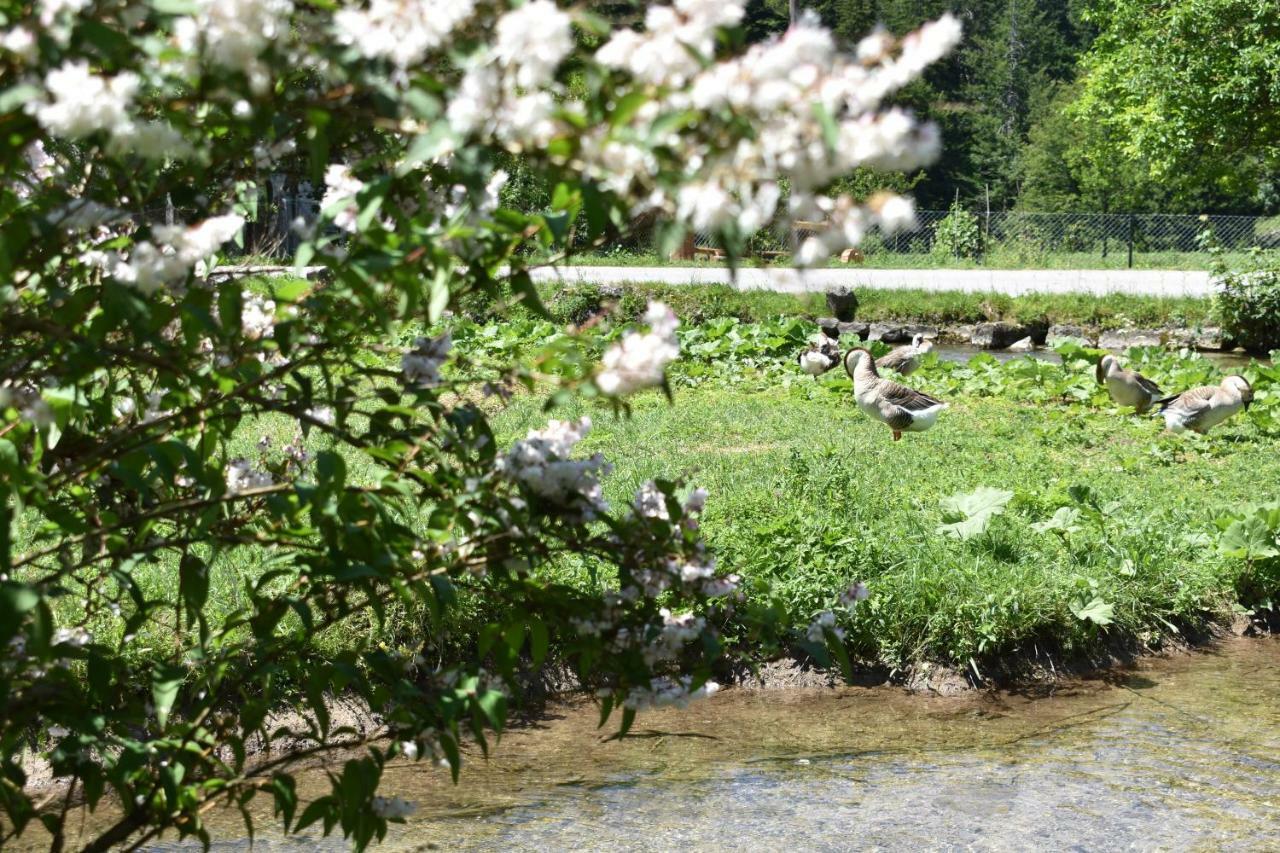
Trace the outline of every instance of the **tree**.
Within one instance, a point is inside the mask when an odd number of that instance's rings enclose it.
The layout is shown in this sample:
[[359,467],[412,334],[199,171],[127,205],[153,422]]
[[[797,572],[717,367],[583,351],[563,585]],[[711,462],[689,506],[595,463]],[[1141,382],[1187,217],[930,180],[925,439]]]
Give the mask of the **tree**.
[[[646,483],[621,507],[601,499],[607,460],[577,451],[591,420],[555,421],[499,448],[483,401],[516,393],[546,394],[549,408],[577,397],[624,415],[632,392],[666,387],[666,367],[679,353],[678,318],[651,304],[642,329],[591,330],[494,356],[446,313],[477,301],[494,313],[543,312],[528,270],[619,234],[639,211],[664,217],[670,241],[697,227],[735,254],[772,216],[786,184],[794,213],[830,222],[808,254],[840,250],[868,224],[900,225],[910,206],[882,195],[865,205],[825,189],[855,167],[916,171],[937,156],[935,134],[867,106],[863,85],[892,90],[957,44],[960,24],[949,17],[882,51],[862,85],[823,29],[802,24],[776,43],[745,47],[740,3],[684,1],[647,10],[644,30],[618,29],[547,0],[480,5],[464,0],[360,6],[265,0],[195,0],[190,3],[47,4],[5,14],[0,56],[0,301],[0,832],[1,845],[40,822],[60,850],[72,803],[115,797],[119,815],[87,847],[141,844],[165,830],[210,841],[202,817],[218,801],[247,810],[253,797],[269,796],[286,831],[339,829],[360,848],[380,838],[409,805],[376,795],[386,761],[403,757],[446,764],[457,779],[464,736],[486,749],[520,695],[522,673],[555,657],[598,693],[602,713],[625,733],[640,710],[706,695],[726,625],[765,644],[819,636],[844,660],[831,618],[792,633],[715,565],[697,524],[707,494],[673,478]],[[319,220],[298,222],[297,266],[322,265],[326,281],[249,282],[216,267],[258,212],[260,183],[287,166],[326,186]],[[360,747],[331,777],[332,791],[300,809],[290,764],[300,756]],[[20,757],[32,741],[63,785],[61,805],[39,813]],[[333,728],[328,702],[348,695],[378,714],[386,739]],[[551,188],[545,210],[531,214],[500,203],[513,154],[530,186]],[[248,743],[306,742],[301,751],[251,760]]]
[[1280,165],[1280,17],[1273,0],[1111,0],[1097,5],[1090,15],[1102,32],[1082,62],[1085,89],[1074,110],[1081,120],[1110,129],[1120,153],[1134,163],[1142,163],[1155,181],[1192,176],[1234,196],[1249,195],[1256,187],[1260,176]]

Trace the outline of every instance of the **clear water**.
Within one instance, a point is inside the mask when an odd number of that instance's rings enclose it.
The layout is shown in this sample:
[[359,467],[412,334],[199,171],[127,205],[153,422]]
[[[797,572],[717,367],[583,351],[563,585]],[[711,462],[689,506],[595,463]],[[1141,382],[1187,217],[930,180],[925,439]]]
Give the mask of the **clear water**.
[[[1044,695],[976,694],[950,698],[913,696],[892,688],[821,690],[727,691],[690,708],[642,715],[631,739],[608,741],[587,701],[559,706],[539,722],[509,732],[492,760],[471,756],[460,787],[449,784],[446,773],[421,764],[389,767],[384,788],[419,804],[419,811],[387,839],[391,849],[534,850],[666,850],[683,847],[720,850],[840,850],[851,849],[936,850],[1280,850],[1280,640],[1232,640],[1210,650],[1142,664],[1104,679],[1079,681]],[[343,849],[341,841],[259,841],[260,850]],[[236,825],[228,815],[214,818],[230,834]]]

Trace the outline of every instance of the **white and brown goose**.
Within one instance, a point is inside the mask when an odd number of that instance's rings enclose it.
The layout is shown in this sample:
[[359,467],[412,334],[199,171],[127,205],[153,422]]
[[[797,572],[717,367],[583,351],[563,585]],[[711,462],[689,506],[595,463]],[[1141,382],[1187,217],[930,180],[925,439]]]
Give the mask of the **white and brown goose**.
[[1193,431],[1205,435],[1211,428],[1235,415],[1240,411],[1248,409],[1253,400],[1253,391],[1248,381],[1240,375],[1229,375],[1224,378],[1218,386],[1202,386],[1156,401],[1164,418],[1167,429],[1173,432]]
[[885,424],[893,431],[893,441],[899,440],[904,432],[922,432],[931,428],[947,404],[928,395],[894,381],[882,378],[877,371],[876,360],[866,348],[853,348],[845,355],[844,362],[846,370],[853,380],[855,400],[859,409],[868,416]]
[[908,376],[919,367],[923,356],[933,349],[933,343],[925,340],[922,334],[917,333],[910,344],[897,348],[876,360],[876,367],[880,370],[892,370],[904,376]]
[[1134,370],[1123,368],[1117,358],[1112,355],[1105,355],[1097,364],[1095,375],[1098,383],[1106,387],[1112,400],[1119,405],[1133,407],[1138,414],[1144,414],[1157,402],[1165,396],[1156,383]]
[[814,341],[810,343],[810,348],[798,354],[797,361],[802,371],[816,378],[830,370],[840,361],[839,338],[839,328],[832,326],[824,326]]

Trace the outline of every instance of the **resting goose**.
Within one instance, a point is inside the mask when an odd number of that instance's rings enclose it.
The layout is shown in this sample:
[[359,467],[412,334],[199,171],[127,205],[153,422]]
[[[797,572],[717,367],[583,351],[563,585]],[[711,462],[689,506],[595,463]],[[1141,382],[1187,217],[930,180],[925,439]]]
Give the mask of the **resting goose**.
[[1105,385],[1112,400],[1122,406],[1134,407],[1136,414],[1145,414],[1163,395],[1161,389],[1153,382],[1136,371],[1122,368],[1118,359],[1112,355],[1105,355],[1098,363],[1095,373],[1098,383]]
[[1188,429],[1204,435],[1213,427],[1236,414],[1242,409],[1247,410],[1253,400],[1253,391],[1247,380],[1240,375],[1229,375],[1224,378],[1218,386],[1204,386],[1191,389],[1180,394],[1155,401],[1159,404],[1168,430],[1175,432],[1181,432]]
[[847,353],[844,360],[846,370],[853,380],[855,399],[860,410],[871,418],[883,422],[893,431],[893,441],[899,440],[904,432],[922,432],[931,428],[942,410],[947,408],[947,404],[911,388],[879,376],[874,357],[866,348],[854,348]]
[[923,335],[918,333],[914,335],[911,344],[897,348],[878,359],[876,363],[877,368],[892,370],[904,376],[909,375],[919,367],[922,356],[932,350],[933,346],[932,342],[925,342]]
[[838,328],[832,326],[822,327],[815,342],[811,343],[809,349],[801,352],[798,356],[797,360],[802,370],[809,375],[816,377],[832,369],[840,361],[839,343],[838,345],[839,332]]

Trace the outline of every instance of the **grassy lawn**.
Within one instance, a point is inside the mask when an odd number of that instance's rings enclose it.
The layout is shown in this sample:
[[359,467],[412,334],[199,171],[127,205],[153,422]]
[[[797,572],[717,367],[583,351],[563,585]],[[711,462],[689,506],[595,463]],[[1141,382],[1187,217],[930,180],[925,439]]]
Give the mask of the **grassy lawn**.
[[[758,596],[767,588],[799,619],[828,606],[854,579],[867,582],[872,596],[846,624],[852,649],[865,658],[900,666],[927,659],[958,663],[1032,648],[1071,651],[1110,635],[1150,642],[1232,612],[1244,563],[1217,555],[1215,517],[1264,497],[1258,484],[1280,482],[1280,460],[1271,441],[1241,418],[1204,440],[1161,437],[1159,422],[1102,408],[1021,403],[1000,397],[956,398],[936,429],[894,444],[886,428],[863,417],[853,406],[848,380],[834,372],[820,381],[737,389],[708,384],[678,391],[674,407],[652,394],[638,400],[630,420],[599,412],[585,452],[600,450],[617,466],[605,486],[611,502],[624,503],[646,478],[684,473],[711,492],[704,529],[724,568],[742,575]],[[939,534],[942,498],[984,486],[1010,490],[1015,496],[983,534],[964,542]],[[538,399],[522,399],[497,418],[505,441],[545,422]],[[1106,626],[1077,615],[1098,602],[1111,612]],[[1067,530],[1035,529],[1066,506]]]
[[[876,269],[1123,269],[1129,268],[1127,249],[1122,245],[1112,247],[1105,257],[1099,252],[1047,252],[1030,247],[1000,246],[979,260],[963,259],[920,253],[870,252],[858,267]],[[720,262],[704,259],[680,260],[664,257],[652,251],[618,249],[613,251],[586,253],[573,256],[569,263],[581,266],[717,266]],[[1208,253],[1167,251],[1151,252],[1136,251],[1133,258],[1133,269],[1208,270],[1213,260]],[[743,264],[750,266],[784,265],[788,263],[785,257],[743,259]],[[1228,262],[1245,258],[1245,253],[1227,253]],[[850,268],[834,258],[826,266],[834,268]]]
[[[895,290],[857,288],[858,320],[955,324],[994,321],[1062,323],[1112,329],[1132,327],[1201,327],[1215,324],[1214,302],[1208,299],[1147,297],[1116,294],[1101,298],[1086,294],[1034,294],[1015,297],[1001,294],[907,289]],[[557,321],[569,323],[582,322],[611,302],[617,301],[624,317],[640,317],[648,300],[659,299],[669,304],[684,320],[695,322],[714,317],[732,316],[747,322],[771,319],[782,315],[814,318],[831,314],[821,293],[790,294],[761,291],[739,291],[725,285],[675,286],[627,284],[620,298],[613,298],[592,287],[560,287],[544,284],[539,287],[543,298]]]

